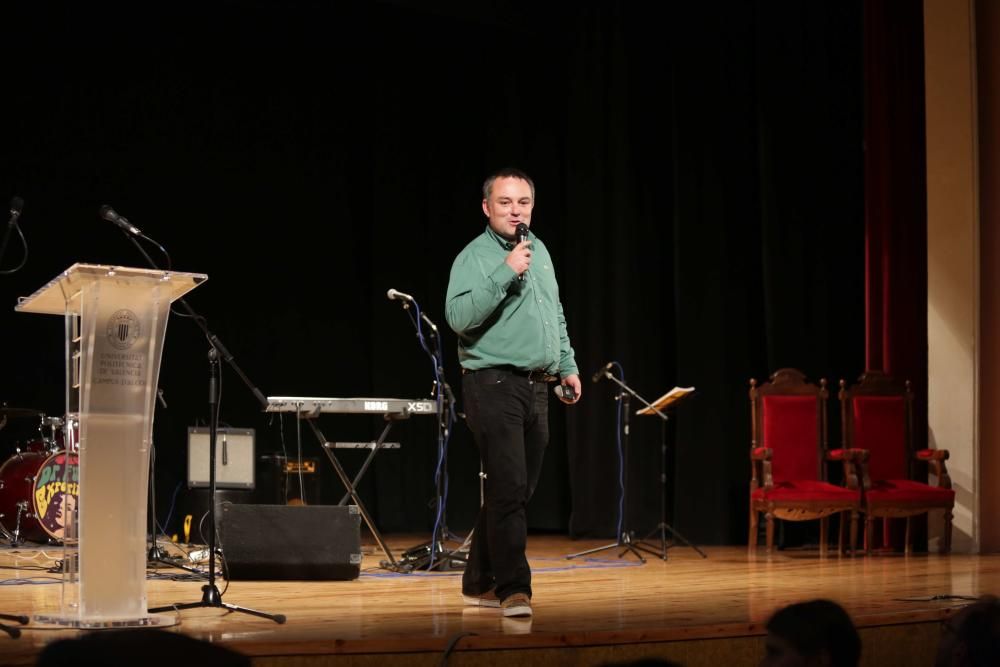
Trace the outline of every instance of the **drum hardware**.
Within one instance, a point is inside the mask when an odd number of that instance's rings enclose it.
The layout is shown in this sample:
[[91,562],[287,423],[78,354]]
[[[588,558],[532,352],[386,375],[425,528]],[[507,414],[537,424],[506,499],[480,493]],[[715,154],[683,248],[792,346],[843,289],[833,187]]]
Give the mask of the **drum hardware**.
[[78,433],[78,424],[74,419],[66,420],[61,417],[50,417],[39,411],[31,409],[11,408],[0,408],[0,429],[7,425],[9,416],[26,417],[38,417],[37,425],[30,430],[28,437],[15,440],[15,455],[26,453],[53,453],[62,448],[68,431],[67,424],[72,427],[74,444]]
[[21,544],[24,540],[21,536],[21,522],[23,517],[34,518],[28,510],[28,503],[25,499],[17,503],[17,516],[13,533],[13,547]]
[[[16,503],[16,512],[15,526],[12,532],[0,525],[0,532],[10,543],[10,545],[15,547],[21,545],[25,541],[21,534],[21,525],[22,517],[27,517],[32,518],[32,516],[28,511],[28,504],[25,499]],[[6,517],[4,514],[0,514],[0,520]]]
[[3,430],[10,422],[13,419],[44,416],[44,413],[38,410],[29,408],[24,408],[10,407],[5,404],[0,405],[0,430]]

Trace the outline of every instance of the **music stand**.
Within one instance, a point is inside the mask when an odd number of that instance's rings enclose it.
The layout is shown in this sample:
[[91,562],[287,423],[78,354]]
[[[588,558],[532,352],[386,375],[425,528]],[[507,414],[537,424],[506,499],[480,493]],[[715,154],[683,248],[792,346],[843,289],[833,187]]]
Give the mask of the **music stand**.
[[[675,542],[679,540],[696,551],[703,558],[707,558],[706,554],[676,531],[672,526],[666,522],[666,473],[667,451],[666,426],[669,417],[664,413],[695,392],[693,387],[675,387],[646,407],[637,410],[635,414],[642,416],[655,415],[661,418],[661,458],[660,481],[660,522],[643,539],[635,543],[636,548],[658,556],[663,560],[667,560],[667,549],[674,547],[676,543],[668,545],[666,535],[668,531],[673,537]],[[660,535],[660,548],[658,552],[653,550],[648,542],[658,531]]]

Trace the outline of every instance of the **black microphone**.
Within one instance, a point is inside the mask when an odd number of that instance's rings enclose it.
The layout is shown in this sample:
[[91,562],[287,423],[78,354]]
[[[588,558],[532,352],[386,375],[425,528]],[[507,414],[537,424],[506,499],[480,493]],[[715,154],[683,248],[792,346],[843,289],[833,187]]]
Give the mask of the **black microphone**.
[[10,218],[8,224],[12,226],[16,223],[21,214],[23,209],[24,201],[21,197],[14,195],[11,200],[9,206]]
[[604,377],[608,371],[612,368],[614,364],[613,362],[609,362],[599,369],[592,377],[592,382],[597,383],[600,379]]
[[[517,225],[515,234],[516,240],[518,244],[528,239],[528,225],[522,222]],[[521,273],[518,277],[519,281],[524,281],[524,273]]]
[[406,302],[411,303],[415,301],[411,295],[404,293],[398,291],[390,287],[386,294],[389,300],[398,300]]
[[115,224],[127,232],[133,235],[141,235],[141,230],[129,222],[127,218],[118,214],[113,208],[108,205],[102,205],[99,210],[100,217]]
[[518,244],[528,239],[528,225],[522,222],[516,226],[516,238]]

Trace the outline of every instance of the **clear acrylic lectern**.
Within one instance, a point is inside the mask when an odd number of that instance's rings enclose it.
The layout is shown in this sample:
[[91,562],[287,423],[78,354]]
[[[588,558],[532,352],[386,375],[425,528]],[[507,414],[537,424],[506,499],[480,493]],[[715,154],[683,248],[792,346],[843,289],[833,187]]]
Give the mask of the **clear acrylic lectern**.
[[[66,437],[68,456],[78,447],[78,499],[75,508],[67,492],[61,518],[63,526],[63,582],[59,613],[37,616],[36,621],[72,627],[91,628],[173,624],[175,619],[147,613],[146,570],[147,489],[154,408],[165,332],[171,303],[207,279],[207,275],[76,263],[29,297],[20,297],[16,311],[64,315],[66,331],[66,423],[78,422],[78,437]],[[66,484],[77,482],[69,464],[63,467]]]

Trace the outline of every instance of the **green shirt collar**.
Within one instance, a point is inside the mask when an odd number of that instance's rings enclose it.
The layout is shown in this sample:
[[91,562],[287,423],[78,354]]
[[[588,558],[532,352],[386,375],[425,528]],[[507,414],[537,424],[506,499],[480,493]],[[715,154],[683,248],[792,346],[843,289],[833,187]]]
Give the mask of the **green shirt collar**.
[[[487,235],[500,245],[500,247],[508,251],[512,250],[516,244],[507,240],[498,234],[487,224],[485,231]],[[529,227],[529,239],[531,238],[532,234]]]

